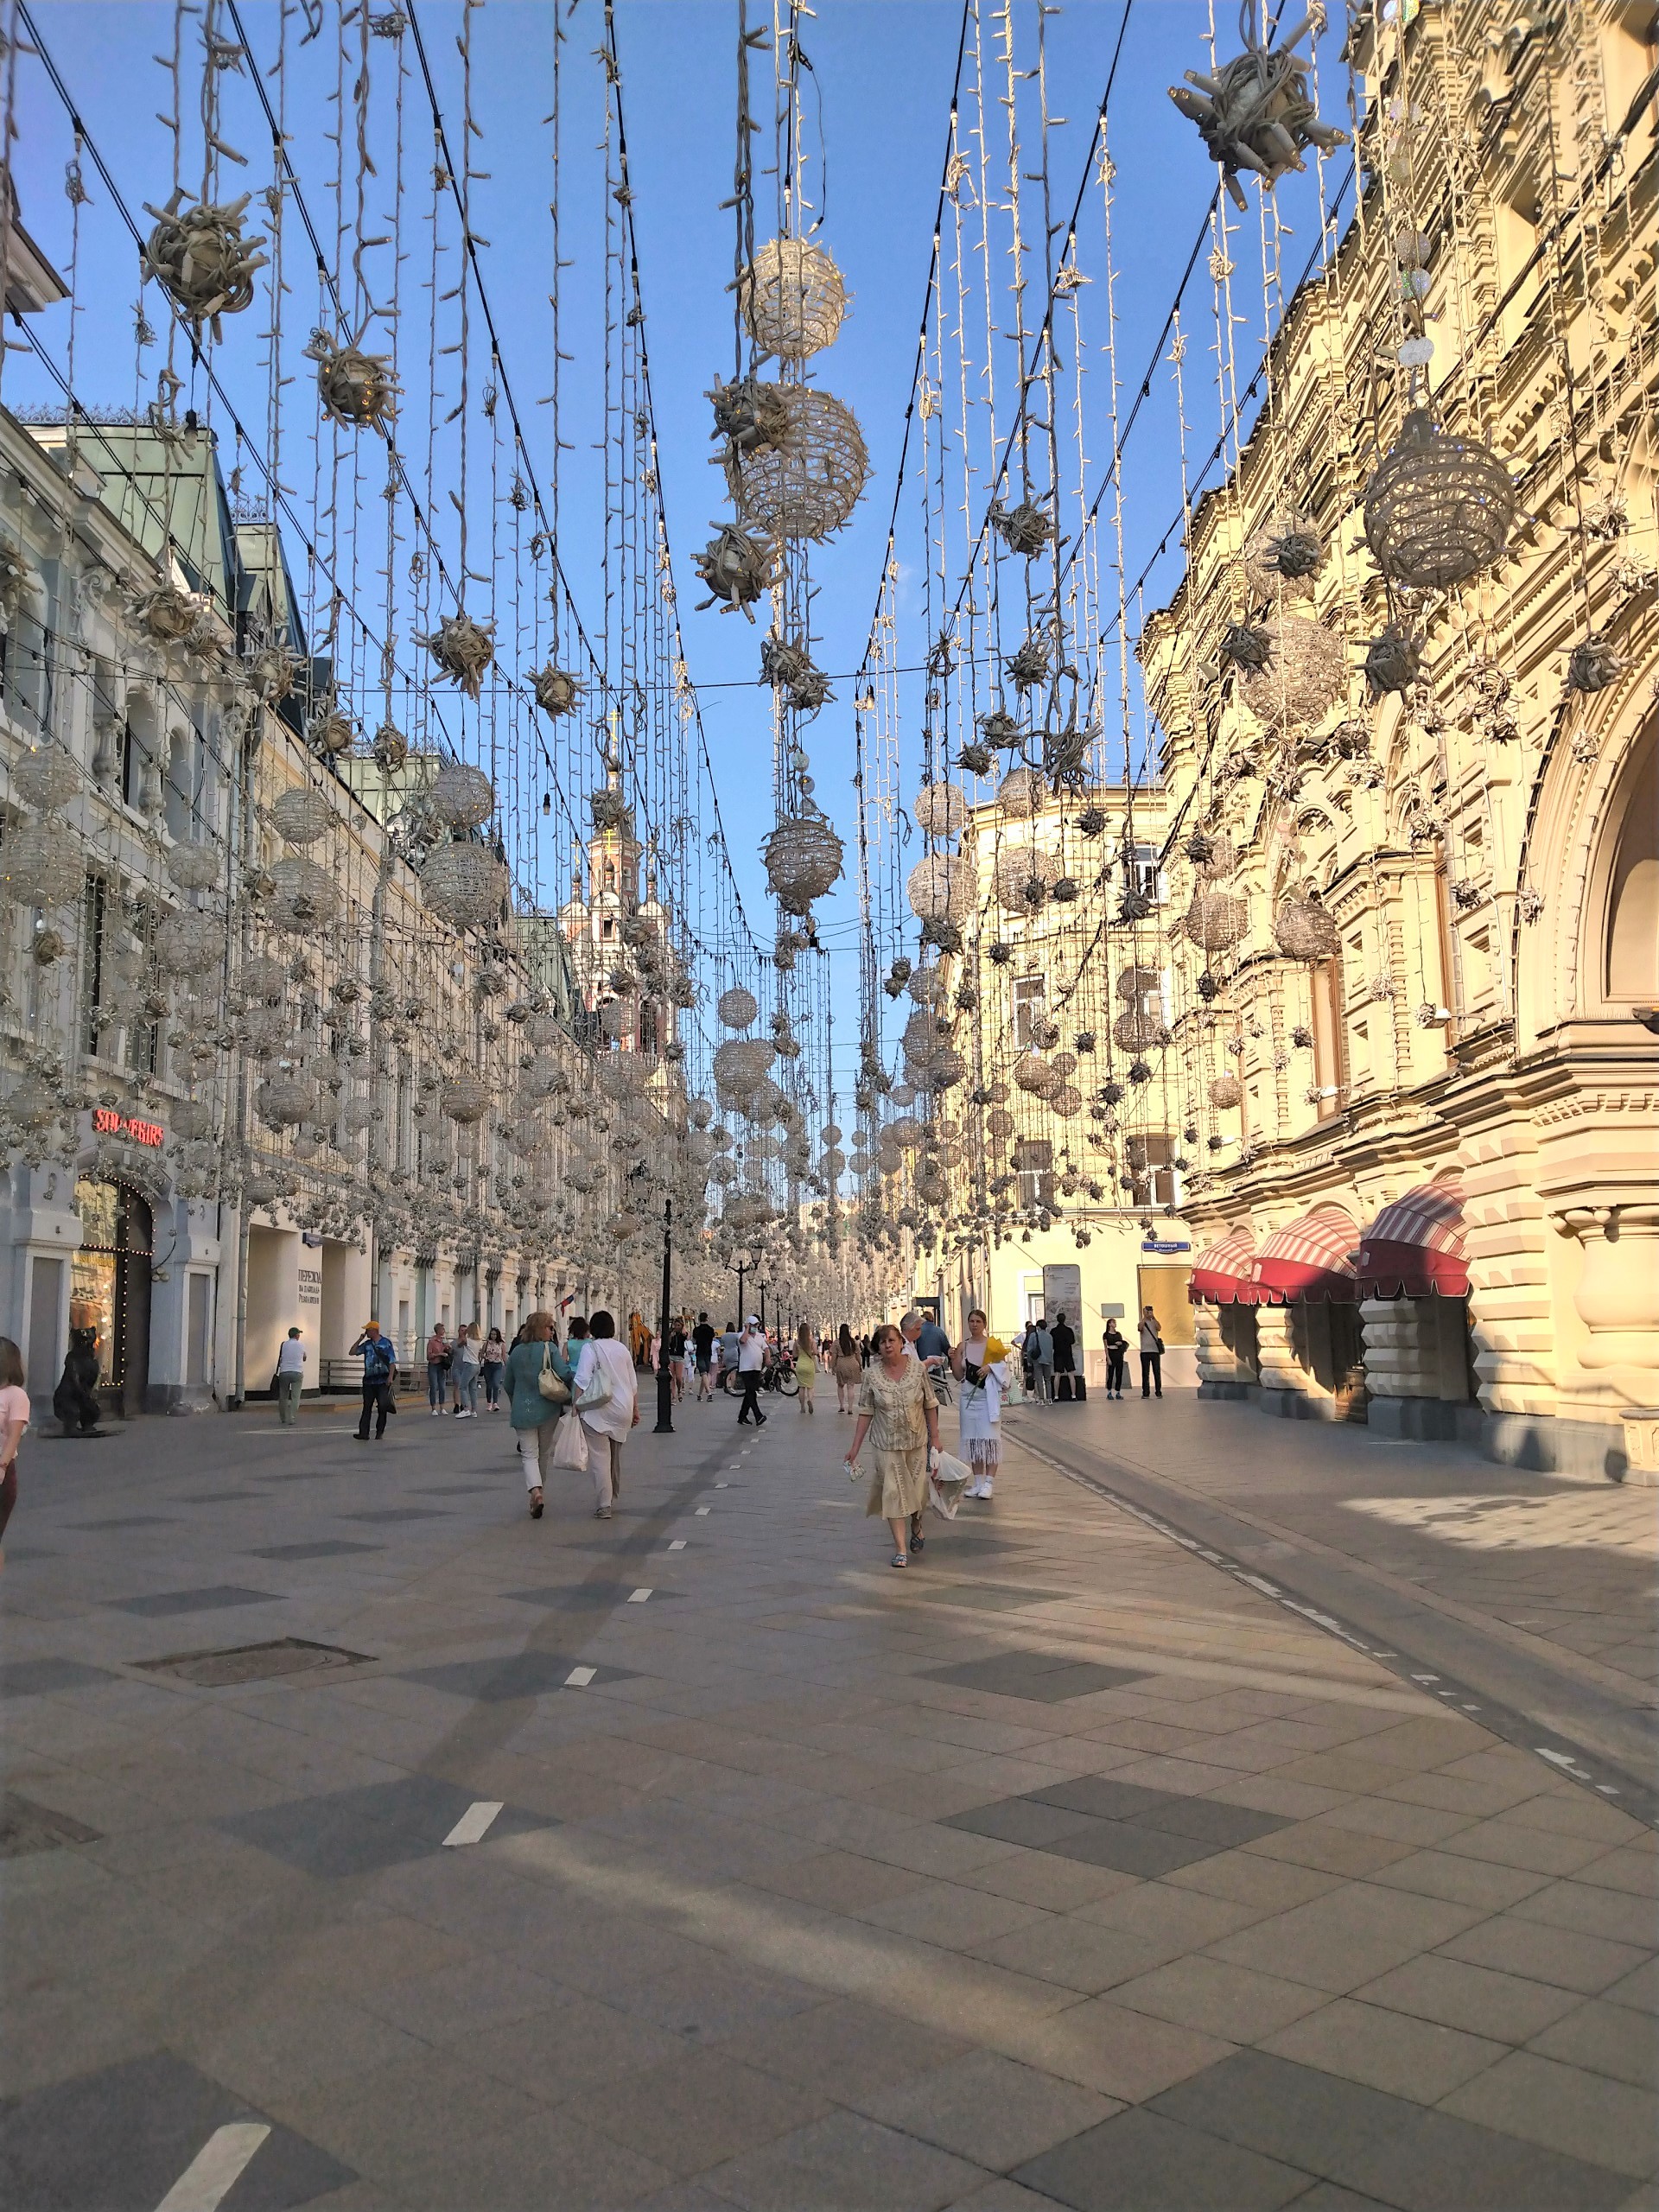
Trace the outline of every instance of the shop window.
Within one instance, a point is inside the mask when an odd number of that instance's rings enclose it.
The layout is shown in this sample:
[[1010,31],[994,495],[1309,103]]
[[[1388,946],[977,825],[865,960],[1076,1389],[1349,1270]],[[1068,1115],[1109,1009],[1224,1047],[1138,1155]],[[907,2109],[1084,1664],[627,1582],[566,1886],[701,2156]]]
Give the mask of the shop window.
[[1650,738],[1631,779],[1618,832],[1609,887],[1603,966],[1604,993],[1608,1001],[1659,1004],[1659,735]]
[[1039,976],[1017,978],[1013,984],[1013,1020],[1014,1039],[1016,1048],[1022,1051],[1033,1049],[1035,1035],[1045,1028],[1044,1008],[1046,995],[1046,980]]

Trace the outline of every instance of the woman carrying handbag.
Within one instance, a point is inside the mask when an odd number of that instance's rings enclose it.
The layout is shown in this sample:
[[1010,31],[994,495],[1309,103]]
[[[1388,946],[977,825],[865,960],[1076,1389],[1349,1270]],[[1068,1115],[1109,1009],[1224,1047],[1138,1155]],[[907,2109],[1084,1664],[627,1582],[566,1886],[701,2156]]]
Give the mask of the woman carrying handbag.
[[571,1370],[556,1342],[555,1318],[548,1312],[535,1312],[528,1317],[518,1342],[508,1357],[505,1367],[511,1420],[524,1469],[531,1518],[540,1518],[543,1512],[545,1477],[550,1460],[559,1415],[571,1398]]
[[590,1338],[576,1362],[572,1379],[574,1408],[588,1441],[588,1462],[594,1485],[596,1518],[610,1519],[614,1498],[620,1496],[622,1450],[632,1427],[639,1421],[635,1368],[627,1346],[616,1341],[614,1317],[601,1309],[589,1318]]

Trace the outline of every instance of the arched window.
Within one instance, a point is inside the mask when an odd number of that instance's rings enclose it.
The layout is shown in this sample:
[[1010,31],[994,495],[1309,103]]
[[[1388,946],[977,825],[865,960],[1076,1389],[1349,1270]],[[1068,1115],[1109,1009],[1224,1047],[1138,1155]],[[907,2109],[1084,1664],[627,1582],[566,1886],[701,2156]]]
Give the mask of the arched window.
[[1649,732],[1627,772],[1611,836],[1616,839],[1609,878],[1601,966],[1603,993],[1607,1001],[1659,1003],[1659,728]]

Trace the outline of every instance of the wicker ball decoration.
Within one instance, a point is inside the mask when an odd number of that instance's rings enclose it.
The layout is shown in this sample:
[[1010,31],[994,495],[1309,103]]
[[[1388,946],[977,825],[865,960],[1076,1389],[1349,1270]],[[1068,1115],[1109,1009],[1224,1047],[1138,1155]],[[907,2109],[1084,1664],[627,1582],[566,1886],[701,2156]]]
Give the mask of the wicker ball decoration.
[[975,889],[973,871],[969,864],[957,856],[938,852],[922,860],[907,878],[906,896],[912,912],[925,924],[945,925],[962,922],[972,911]]
[[1047,795],[1046,785],[1040,772],[1023,766],[1010,771],[1002,779],[996,791],[995,798],[998,807],[1005,815],[1016,819],[1029,819],[1040,811]]
[[772,892],[785,912],[804,916],[810,913],[812,900],[827,893],[842,873],[843,842],[826,817],[813,809],[779,823],[760,849]]
[[847,311],[848,298],[840,270],[824,249],[798,238],[774,238],[761,247],[739,282],[739,302],[745,323],[760,354],[791,359],[806,359],[835,341]]
[[906,986],[908,995],[918,1007],[933,1009],[939,1008],[946,996],[948,985],[944,971],[936,964],[927,964],[918,968],[912,973]]
[[1115,1021],[1112,1033],[1115,1043],[1124,1052],[1136,1053],[1160,1049],[1170,1043],[1171,1033],[1157,1015],[1141,1007],[1136,1007],[1122,1013]]
[[483,679],[494,658],[493,625],[480,625],[460,611],[442,619],[436,632],[417,636],[415,641],[429,651],[441,672],[453,681],[466,696],[476,701],[480,696]]
[[79,899],[85,877],[85,855],[79,836],[66,824],[49,817],[40,817],[6,829],[0,841],[0,885],[8,898],[19,906],[48,909],[70,905]]
[[322,700],[307,726],[307,736],[316,751],[327,758],[336,758],[351,749],[356,740],[356,725],[349,715],[332,696]]
[[1220,881],[1233,874],[1237,865],[1237,852],[1232,838],[1222,831],[1205,836],[1203,841],[1207,849],[1206,856],[1201,859],[1189,850],[1189,857],[1192,859],[1195,878],[1201,882]]
[[1363,516],[1366,540],[1383,574],[1397,582],[1418,588],[1443,588],[1465,580],[1491,564],[1503,550],[1516,515],[1516,488],[1503,463],[1482,442],[1440,431],[1427,410],[1414,410],[1407,415],[1398,440],[1373,474],[1364,493]]
[[550,659],[541,668],[534,671],[531,679],[537,703],[551,718],[559,719],[575,712],[581,705],[584,687],[581,680],[574,673],[561,669]]
[[753,995],[742,987],[734,986],[722,992],[717,1001],[716,1010],[720,1021],[728,1027],[740,1029],[747,1027],[758,1017],[759,1003]]
[[327,833],[334,821],[334,810],[325,793],[309,785],[296,785],[280,793],[271,805],[271,823],[287,844],[302,847],[311,844]]
[[319,1104],[315,1086],[296,1074],[278,1074],[256,1086],[252,1094],[252,1108],[260,1119],[273,1127],[296,1126],[315,1116]]
[[452,830],[467,830],[480,826],[488,820],[495,810],[496,798],[493,779],[481,768],[460,761],[447,761],[439,771],[427,794],[427,801],[433,812]]
[[750,1096],[766,1077],[775,1057],[775,1049],[769,1039],[730,1038],[723,1041],[714,1053],[713,1068],[718,1088],[735,1097]]
[[1315,524],[1305,512],[1293,507],[1274,514],[1246,540],[1244,552],[1246,582],[1255,601],[1272,601],[1281,591],[1306,596],[1324,561],[1324,549]]
[[1338,937],[1336,924],[1324,906],[1316,900],[1289,895],[1280,903],[1274,922],[1274,938],[1280,950],[1297,959],[1317,963],[1331,959],[1338,950]]
[[1033,845],[1021,844],[1005,848],[997,856],[995,873],[997,897],[1004,909],[1016,912],[1034,912],[1046,903],[1049,892],[1063,873],[1060,862],[1052,855]]
[[1203,890],[1195,892],[1183,922],[1189,940],[1205,952],[1224,951],[1240,942],[1248,927],[1248,906],[1246,900],[1217,891]]
[[394,772],[406,764],[409,750],[407,737],[387,719],[378,727],[372,741],[372,758],[385,772]]
[[945,838],[957,834],[965,823],[967,814],[966,798],[958,785],[942,781],[923,785],[917,793],[912,810],[917,825],[926,836]]
[[627,1051],[605,1054],[598,1062],[596,1071],[597,1085],[605,1096],[619,1104],[641,1096],[648,1087],[652,1063],[640,1053]]
[[437,846],[429,856],[420,873],[424,901],[434,914],[456,930],[480,927],[499,915],[509,891],[508,872],[505,865],[484,847],[464,840]]
[[1239,1107],[1243,1097],[1243,1086],[1239,1078],[1230,1075],[1222,1075],[1211,1082],[1208,1093],[1211,1105],[1217,1110],[1229,1110]]
[[742,518],[775,539],[822,541],[845,525],[863,492],[870,474],[868,454],[853,410],[817,386],[779,386],[788,421],[777,442],[747,453],[734,444],[728,448],[726,467],[729,491]]
[[490,1108],[492,1094],[489,1085],[475,1073],[465,1071],[453,1077],[442,1085],[437,1096],[441,1112],[449,1120],[460,1125],[472,1125],[482,1121]]
[[1117,977],[1116,989],[1118,997],[1127,1003],[1134,1003],[1160,991],[1161,980],[1159,970],[1144,965],[1132,965],[1122,969]]
[[637,1022],[637,1008],[631,998],[613,997],[604,1001],[598,1008],[598,1018],[601,1032],[608,1041],[615,1042],[632,1034]]
[[1052,1066],[1039,1054],[1026,1052],[1016,1062],[1013,1071],[1014,1084],[1019,1090],[1033,1096],[1044,1096],[1056,1086],[1060,1078]]
[[325,868],[302,855],[288,855],[276,861],[270,871],[272,888],[265,910],[272,927],[289,932],[306,932],[331,925],[340,912],[340,895],[334,880]]
[[215,887],[220,879],[221,858],[215,847],[201,843],[185,842],[174,845],[168,852],[163,864],[169,880],[179,889],[188,892],[203,892]]
[[82,789],[84,779],[79,766],[61,745],[52,743],[22,753],[11,768],[12,790],[18,798],[43,813],[54,811],[70,802]]
[[1049,1093],[1046,1103],[1050,1112],[1062,1119],[1073,1118],[1081,1109],[1083,1103],[1081,1091],[1071,1084],[1059,1084]]
[[270,1170],[256,1169],[244,1176],[242,1185],[243,1200],[249,1208],[266,1208],[278,1202],[289,1193],[289,1178]]
[[192,911],[168,916],[159,924],[155,933],[154,952],[157,968],[164,974],[184,976],[200,975],[215,966],[223,956],[225,943],[225,924],[213,914]]
[[1262,625],[1271,641],[1269,656],[1263,668],[1241,670],[1239,681],[1247,704],[1260,721],[1274,730],[1290,734],[1315,724],[1345,696],[1349,681],[1346,658],[1341,640],[1319,623],[1304,615],[1281,613]]
[[252,303],[254,272],[266,264],[262,236],[243,238],[242,223],[251,194],[232,203],[186,205],[183,188],[176,188],[163,209],[145,204],[156,224],[143,251],[143,273],[157,280],[188,320],[198,327],[209,323],[216,338],[221,335],[219,315],[245,310]]

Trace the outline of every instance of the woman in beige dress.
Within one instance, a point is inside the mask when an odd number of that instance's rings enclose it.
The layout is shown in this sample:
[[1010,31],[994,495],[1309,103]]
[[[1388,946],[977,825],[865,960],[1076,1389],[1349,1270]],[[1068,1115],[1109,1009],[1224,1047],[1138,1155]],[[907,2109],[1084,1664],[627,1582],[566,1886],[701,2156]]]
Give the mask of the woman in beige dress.
[[911,1553],[922,1550],[921,1515],[926,1502],[930,1453],[938,1450],[938,1402],[931,1380],[920,1362],[910,1357],[898,1326],[883,1323],[874,1334],[872,1362],[864,1376],[858,1403],[858,1417],[847,1465],[855,1474],[866,1435],[873,1432],[874,1467],[867,1502],[867,1516],[885,1517],[892,1531],[895,1549],[890,1563],[894,1568],[906,1568]]

